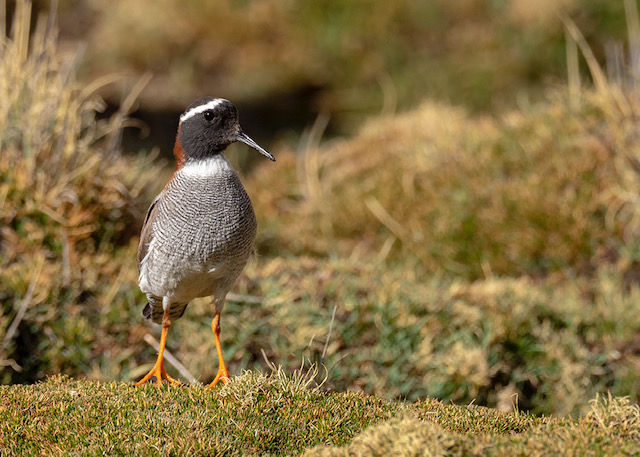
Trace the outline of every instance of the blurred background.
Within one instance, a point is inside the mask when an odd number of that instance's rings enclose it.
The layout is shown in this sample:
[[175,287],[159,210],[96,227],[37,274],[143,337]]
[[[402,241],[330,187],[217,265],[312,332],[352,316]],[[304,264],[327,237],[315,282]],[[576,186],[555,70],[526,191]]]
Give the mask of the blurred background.
[[[173,171],[172,150],[179,114],[195,99],[206,94],[227,98],[237,105],[244,130],[278,158],[271,164],[242,146],[230,146],[228,156],[240,172],[259,219],[256,257],[242,276],[221,317],[223,346],[232,374],[244,369],[269,370],[267,360],[291,370],[316,362],[325,365],[328,387],[412,400],[429,396],[456,402],[563,415],[581,413],[598,391],[640,397],[640,313],[638,224],[640,220],[637,83],[640,72],[640,28],[636,1],[575,0],[371,1],[112,1],[7,1],[3,8],[0,84],[0,378],[3,383],[33,383],[55,372],[93,379],[131,381],[145,374],[156,355],[144,336],[158,333],[140,317],[145,300],[137,287],[136,247],[145,209]],[[217,370],[208,301],[195,301],[171,331],[168,348],[200,382],[208,382]]]
[[[268,147],[280,140],[296,146],[303,130],[312,124],[320,112],[329,115],[329,134],[349,134],[370,115],[405,111],[428,99],[463,106],[474,112],[491,112],[539,97],[547,86],[566,82],[565,32],[558,12],[568,12],[600,58],[604,58],[604,46],[627,37],[623,2],[562,0],[531,3],[525,0],[498,1],[397,1],[392,4],[368,0],[344,3],[336,1],[301,2],[287,1],[197,2],[187,5],[178,0],[105,3],[59,0],[60,46],[67,49],[81,48],[80,79],[91,82],[112,74],[126,75],[130,81],[150,72],[153,76],[137,98],[135,117],[143,120],[151,130],[144,147],[159,146],[169,154],[177,117],[191,101],[206,93],[230,99],[239,106],[243,121]],[[123,87],[113,84],[99,90],[112,108],[120,105]],[[50,7],[45,1],[36,3],[40,11]]]

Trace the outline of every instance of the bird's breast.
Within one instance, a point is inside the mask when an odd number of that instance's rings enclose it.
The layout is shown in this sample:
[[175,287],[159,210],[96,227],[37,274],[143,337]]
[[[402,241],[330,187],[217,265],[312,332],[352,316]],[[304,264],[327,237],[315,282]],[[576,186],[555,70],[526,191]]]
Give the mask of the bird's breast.
[[250,200],[235,170],[218,170],[215,174],[203,175],[176,172],[161,194],[157,202],[157,210],[151,226],[151,235],[147,254],[141,263],[140,285],[144,292],[159,296],[172,295],[188,301],[192,298],[214,294],[221,284],[228,288],[244,267],[252,251],[257,227],[255,215]]
[[256,232],[256,220],[250,200],[235,172],[225,172],[210,176],[185,176],[177,173],[167,187],[164,198],[159,203],[158,214],[154,223],[154,235],[181,254],[206,263],[216,257],[238,251],[242,253],[248,247],[252,245]]

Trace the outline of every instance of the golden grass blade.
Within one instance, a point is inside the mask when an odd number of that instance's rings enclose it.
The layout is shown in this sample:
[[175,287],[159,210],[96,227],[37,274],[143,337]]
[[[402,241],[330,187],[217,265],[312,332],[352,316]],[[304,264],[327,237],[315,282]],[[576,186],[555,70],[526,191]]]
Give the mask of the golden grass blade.
[[634,79],[633,83],[635,88],[637,85],[637,80],[640,75],[640,17],[639,19],[637,4],[635,0],[624,0],[625,16],[627,22],[628,36],[628,41],[630,60],[631,73]]
[[400,222],[396,221],[393,217],[380,203],[375,197],[371,196],[365,199],[365,204],[374,216],[393,234],[404,242],[410,242],[410,236]]
[[567,29],[565,29],[567,66],[568,76],[568,89],[570,102],[573,109],[577,109],[579,107],[581,91],[581,81],[579,67],[579,60],[577,44]]
[[593,52],[579,29],[567,14],[563,12],[560,16],[567,30],[580,49],[586,61],[593,79],[596,89],[601,92],[607,94],[613,99],[624,116],[630,116],[633,112],[630,105],[621,93],[610,85],[604,72],[600,66]]
[[[6,36],[6,0],[0,0],[0,37],[3,41]],[[1,52],[4,49],[0,49]]]
[[35,290],[36,285],[40,276],[44,263],[44,259],[40,258],[36,266],[34,273],[25,296],[22,301],[19,309],[15,317],[11,323],[3,339],[3,345],[12,340],[13,337],[20,323],[24,317],[28,307],[31,303]]
[[297,166],[298,178],[304,193],[306,199],[316,200],[322,198],[322,188],[320,180],[320,158],[317,152],[319,144],[331,117],[325,113],[319,113],[310,129],[305,131],[301,139],[300,152]]

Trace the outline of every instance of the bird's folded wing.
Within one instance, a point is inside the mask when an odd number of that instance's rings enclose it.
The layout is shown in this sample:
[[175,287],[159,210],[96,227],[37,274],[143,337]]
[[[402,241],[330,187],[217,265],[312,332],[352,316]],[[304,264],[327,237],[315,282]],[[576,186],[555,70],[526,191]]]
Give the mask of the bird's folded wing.
[[155,218],[155,214],[157,211],[157,204],[161,196],[162,195],[158,195],[155,199],[150,206],[146,215],[144,224],[141,233],[137,256],[138,265],[139,269],[147,253],[149,245],[151,241],[152,237],[152,222]]

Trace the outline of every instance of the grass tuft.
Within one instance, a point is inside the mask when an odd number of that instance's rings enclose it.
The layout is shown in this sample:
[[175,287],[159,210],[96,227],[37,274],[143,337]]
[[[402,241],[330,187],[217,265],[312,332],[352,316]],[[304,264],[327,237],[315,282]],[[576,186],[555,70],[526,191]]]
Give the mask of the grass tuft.
[[[0,37],[0,219],[0,300],[2,312],[0,323],[0,378],[2,382],[32,382],[50,373],[92,371],[91,360],[99,364],[116,344],[111,334],[128,315],[135,283],[135,265],[127,259],[135,258],[135,233],[144,214],[147,184],[153,179],[151,173],[141,178],[141,169],[158,170],[142,159],[121,157],[114,140],[125,122],[120,115],[103,121],[96,121],[96,112],[104,107],[102,102],[75,81],[77,57],[56,51],[57,32],[53,20],[42,16],[32,29],[30,1],[18,1],[10,35]],[[91,345],[97,338],[103,346]],[[103,355],[93,359],[95,352]],[[114,349],[121,354],[124,349]]]
[[632,439],[636,441],[640,441],[640,408],[638,404],[634,404],[626,397],[613,397],[610,392],[605,395],[597,395],[591,402],[591,410],[584,418],[585,423],[598,427],[620,437]]
[[246,404],[250,405],[255,403],[256,399],[270,390],[278,390],[291,397],[297,397],[301,395],[313,395],[319,393],[319,387],[310,388],[310,385],[314,383],[318,372],[314,365],[306,371],[299,370],[294,371],[290,374],[286,374],[282,367],[278,367],[268,375],[261,372],[257,372],[245,370],[237,376],[231,378],[230,382],[224,384],[218,395],[223,399],[228,397]]

